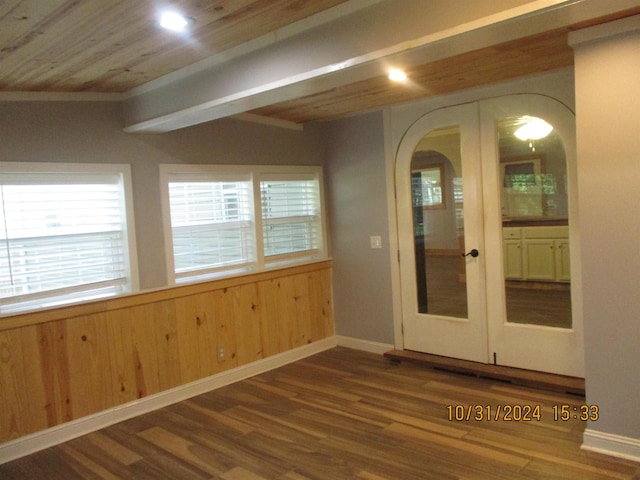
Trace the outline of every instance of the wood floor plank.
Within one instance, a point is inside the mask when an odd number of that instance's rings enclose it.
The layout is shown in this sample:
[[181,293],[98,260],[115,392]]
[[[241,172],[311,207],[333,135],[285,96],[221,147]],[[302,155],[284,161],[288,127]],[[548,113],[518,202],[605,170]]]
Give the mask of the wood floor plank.
[[441,422],[436,422],[401,413],[383,409],[369,405],[359,405],[358,407],[363,410],[373,412],[390,419],[390,426],[394,424],[403,424],[423,430],[433,432],[439,435],[446,435],[447,437],[460,438],[464,437],[469,432],[464,427],[452,423],[447,425]]
[[369,425],[383,427],[387,425],[388,421],[381,417],[373,418],[370,416],[363,416],[351,411],[346,410],[337,406],[312,398],[300,398],[295,401],[308,408],[325,413],[327,416],[332,415],[339,417],[338,421],[345,421],[345,419],[360,422],[363,426],[363,431]]
[[204,430],[190,435],[191,440],[197,441],[201,444],[215,450],[218,457],[225,460],[229,465],[229,470],[236,466],[241,466],[250,471],[269,479],[278,478],[285,473],[291,470],[291,466],[286,459],[265,455],[263,452],[244,442],[244,436],[230,440],[220,436],[213,432]]
[[288,459],[288,463],[292,464],[294,470],[311,478],[320,479],[351,480],[359,471],[341,456],[333,456],[322,451],[313,444],[305,444],[292,441],[282,441],[282,436],[271,431],[253,432],[245,437],[245,441],[264,454],[273,457]]
[[506,453],[497,448],[490,448],[483,446],[458,438],[453,438],[416,427],[402,423],[394,423],[385,429],[395,435],[400,435],[404,438],[408,437],[416,441],[424,442],[432,447],[437,445],[452,450],[456,450],[461,458],[468,458],[471,456],[476,456],[488,459],[495,464],[497,468],[508,468],[517,471],[526,466],[530,460],[527,456],[522,456]]
[[84,475],[88,476],[86,471],[91,472],[95,478],[98,478],[106,480],[118,480],[123,478],[117,474],[117,468],[112,464],[104,466],[96,462],[76,449],[69,445],[62,445],[61,450],[80,464],[86,469]]
[[221,474],[221,478],[225,480],[267,480],[263,477],[255,474],[241,467],[235,467],[222,475]]
[[294,471],[291,471],[287,473],[279,478],[278,476],[279,480],[311,480],[310,477],[307,477],[300,474]]
[[[538,447],[540,441],[549,442],[548,436],[541,438],[539,442],[530,442],[524,444],[509,436],[510,441],[505,443],[505,435],[497,433],[490,434],[485,432],[476,432],[466,438],[470,440],[476,440],[491,448],[501,448],[537,460],[543,461],[556,466],[560,472],[568,468],[582,473],[584,479],[588,474],[598,475],[606,475],[610,478],[620,479],[625,478],[633,478],[628,476],[634,467],[628,470],[623,467],[621,472],[616,471],[618,467],[611,464],[607,466],[607,461],[582,451],[576,443],[566,442],[565,445],[559,445],[557,441],[553,446],[544,448]],[[611,460],[618,466],[619,461]]]
[[[246,423],[228,416],[216,411],[208,409],[191,400],[181,402],[179,413],[189,417],[196,421],[200,420],[201,424],[209,424],[213,430],[219,432],[222,430],[228,430],[231,434],[242,435],[253,431],[254,427]],[[210,422],[204,422],[203,419],[206,419]]]
[[[553,419],[553,405],[580,405],[584,397],[443,371],[411,363],[394,363],[379,355],[338,347],[225,387],[140,416],[0,466],[0,479],[121,479],[327,480],[355,479],[372,480],[640,480],[640,463],[609,457],[580,449],[585,424],[575,419],[563,423]],[[458,404],[463,413],[476,404],[493,412],[506,405],[540,405],[540,420],[507,422],[503,417],[480,420],[451,417],[452,408]]]
[[[535,459],[524,469],[523,473],[532,478],[542,480],[582,480],[585,476],[585,469],[574,465],[559,465],[554,461],[548,461]],[[638,477],[630,477],[630,472],[622,473],[614,473],[603,468],[601,471],[593,470],[589,474],[589,478],[596,480],[610,480],[614,478],[621,479],[636,478]]]
[[391,480],[453,480],[458,478],[445,462],[437,462],[425,461],[427,457],[424,452],[419,452],[405,448],[407,442],[401,442],[392,449],[383,445],[368,445],[363,449],[361,441],[354,441],[341,437],[334,436],[323,440],[321,445],[326,453],[330,455],[338,455],[353,464],[357,468]]
[[221,465],[217,462],[213,451],[203,446],[194,444],[190,440],[159,427],[155,427],[138,434],[140,437],[144,438],[167,452],[179,458],[188,464],[202,471],[211,475],[220,475],[227,470],[227,465]]

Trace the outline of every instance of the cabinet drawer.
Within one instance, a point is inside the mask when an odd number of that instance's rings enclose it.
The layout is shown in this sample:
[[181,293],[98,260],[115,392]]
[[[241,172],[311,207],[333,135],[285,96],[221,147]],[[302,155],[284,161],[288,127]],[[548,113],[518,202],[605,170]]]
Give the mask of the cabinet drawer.
[[516,239],[520,239],[521,237],[521,228],[515,227],[506,227],[502,229],[503,231],[503,239],[507,240]]
[[568,238],[569,234],[568,226],[541,226],[539,227],[522,227],[522,238],[529,239],[540,239],[544,238],[548,239],[559,238]]

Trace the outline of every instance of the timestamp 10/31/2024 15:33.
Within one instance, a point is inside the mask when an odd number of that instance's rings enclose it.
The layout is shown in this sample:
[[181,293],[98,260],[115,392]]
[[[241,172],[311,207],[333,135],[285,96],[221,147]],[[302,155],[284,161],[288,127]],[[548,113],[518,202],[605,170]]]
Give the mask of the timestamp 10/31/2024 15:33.
[[[447,405],[447,420],[452,421],[504,421],[508,422],[533,421],[542,421],[543,409],[541,405],[527,405],[509,404],[503,405],[473,404],[465,405],[460,404],[456,405]],[[599,417],[599,407],[595,405],[582,405],[556,404],[551,408],[554,421],[568,421],[572,420],[587,421],[597,421]]]

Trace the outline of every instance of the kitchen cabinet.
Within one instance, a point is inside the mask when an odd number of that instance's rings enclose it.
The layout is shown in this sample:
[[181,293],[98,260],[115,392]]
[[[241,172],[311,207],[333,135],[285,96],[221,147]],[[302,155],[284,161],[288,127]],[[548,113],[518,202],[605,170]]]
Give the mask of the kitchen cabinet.
[[549,282],[570,282],[569,239],[568,226],[533,226],[529,227],[503,227],[503,243],[505,278],[509,280],[519,280]]
[[555,260],[556,272],[556,280],[563,282],[570,282],[571,275],[570,272],[569,238],[561,240],[556,240],[556,256]]
[[523,279],[522,245],[521,236],[521,228],[503,228],[503,247],[504,257],[505,279]]

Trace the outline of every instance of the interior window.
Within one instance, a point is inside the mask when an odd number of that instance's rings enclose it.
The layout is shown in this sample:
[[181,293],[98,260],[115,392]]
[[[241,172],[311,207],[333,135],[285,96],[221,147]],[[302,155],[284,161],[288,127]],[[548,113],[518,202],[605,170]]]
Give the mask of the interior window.
[[325,257],[321,192],[321,169],[317,167],[208,166],[162,165],[161,170],[162,185],[167,195],[165,223],[170,225],[168,241],[171,253],[167,260],[169,267],[169,277],[174,282],[192,281],[312,260]]
[[174,268],[176,278],[185,278],[224,270],[248,268],[255,263],[255,231],[252,208],[252,186],[249,176],[225,179],[207,178],[202,181],[170,181],[168,185],[172,236]]
[[129,225],[125,183],[129,184],[128,166],[101,166],[19,163],[6,162],[0,165],[1,178],[0,185],[0,312],[6,313],[114,295],[137,289],[135,270],[130,263],[130,252],[135,251]]
[[316,256],[322,247],[322,228],[320,212],[320,192],[318,179],[313,175],[304,176],[276,174],[272,176],[263,176],[260,182],[264,253],[266,263],[272,263],[290,258]]

